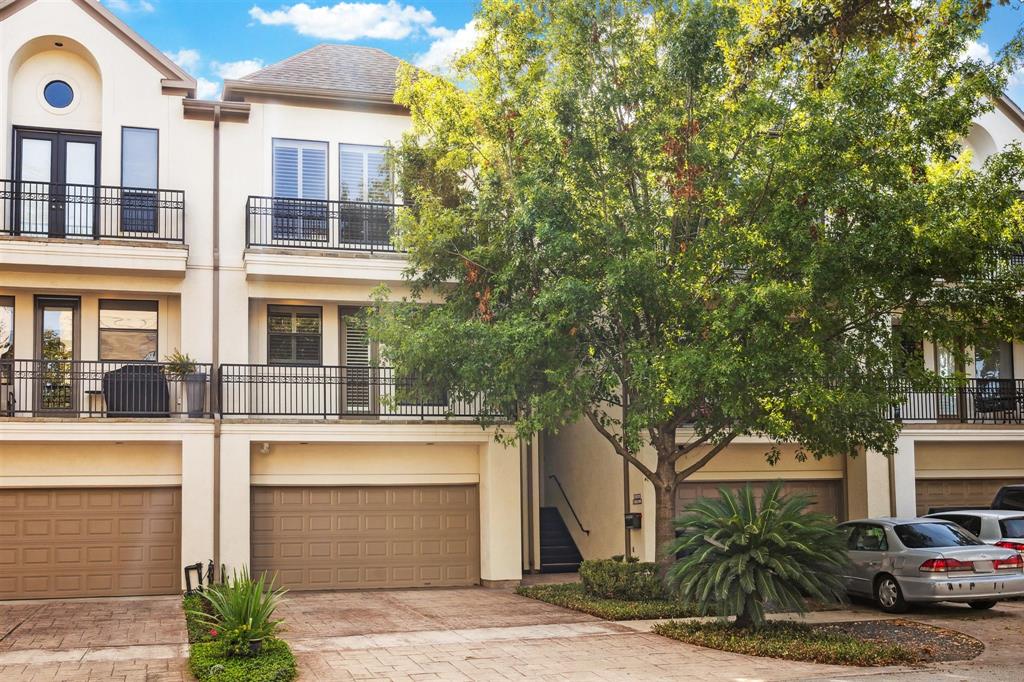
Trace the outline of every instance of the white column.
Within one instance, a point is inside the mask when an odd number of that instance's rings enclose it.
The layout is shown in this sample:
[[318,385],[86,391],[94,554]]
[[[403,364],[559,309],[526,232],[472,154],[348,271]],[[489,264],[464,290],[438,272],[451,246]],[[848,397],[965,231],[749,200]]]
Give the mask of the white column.
[[855,519],[869,517],[888,516],[892,513],[890,497],[889,459],[877,451],[866,450],[857,456],[849,459],[847,469],[847,502],[849,519]]
[[227,575],[231,575],[233,571],[249,566],[250,555],[250,444],[248,435],[222,433],[221,440],[220,501],[220,562],[225,565]]
[[183,435],[181,443],[181,484],[182,503],[181,526],[181,558],[183,566],[201,562],[205,565],[214,555],[213,530],[214,526],[213,449],[212,428],[209,433]]
[[895,508],[897,517],[911,518],[916,516],[916,476],[915,443],[913,437],[901,436],[896,440],[897,452],[894,456],[892,466],[894,482],[893,487],[895,498]]
[[520,462],[518,445],[507,446],[492,440],[480,447],[480,492],[481,578],[485,585],[499,584],[504,581],[519,581],[522,577],[522,534],[520,509],[521,505]]

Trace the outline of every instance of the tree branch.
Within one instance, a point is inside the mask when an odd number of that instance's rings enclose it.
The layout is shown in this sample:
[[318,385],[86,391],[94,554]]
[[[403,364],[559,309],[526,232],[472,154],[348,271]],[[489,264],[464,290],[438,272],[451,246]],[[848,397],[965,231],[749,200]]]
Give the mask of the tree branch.
[[594,426],[603,437],[611,443],[617,454],[625,459],[632,464],[647,478],[656,485],[659,483],[657,475],[648,467],[627,450],[622,442],[610,431],[602,424],[593,410],[586,410],[586,415]]
[[669,457],[669,462],[674,464],[683,456],[711,439],[726,427],[722,425],[712,430],[695,441],[677,446],[675,450]]
[[676,473],[674,482],[678,483],[684,480],[694,473],[702,468],[720,452],[728,446],[739,434],[734,432],[727,436],[724,440],[718,443],[713,447],[695,463]]

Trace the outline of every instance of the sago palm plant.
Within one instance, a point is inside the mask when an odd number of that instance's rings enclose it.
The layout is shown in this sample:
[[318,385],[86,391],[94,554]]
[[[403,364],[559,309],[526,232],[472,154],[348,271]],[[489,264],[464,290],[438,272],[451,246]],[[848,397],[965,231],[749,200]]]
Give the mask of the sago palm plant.
[[680,558],[669,569],[666,576],[668,584],[680,597],[706,615],[735,616],[737,627],[758,628],[764,624],[767,602],[784,611],[806,612],[805,597],[825,602],[842,602],[846,591],[836,570],[847,562],[845,536],[838,531],[832,518],[823,514],[809,512],[810,498],[804,495],[781,495],[779,482],[768,485],[758,506],[751,486],[737,491],[721,488],[719,498],[704,498],[688,506],[675,523],[680,534],[667,550]]

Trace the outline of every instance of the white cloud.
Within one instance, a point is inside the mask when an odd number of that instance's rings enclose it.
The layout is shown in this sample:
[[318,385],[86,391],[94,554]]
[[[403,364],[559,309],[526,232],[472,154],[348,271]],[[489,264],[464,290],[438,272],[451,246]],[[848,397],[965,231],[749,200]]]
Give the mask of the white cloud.
[[264,67],[262,59],[246,59],[232,62],[211,62],[211,68],[217,75],[223,79],[237,79],[259,70]]
[[150,13],[155,11],[155,6],[148,0],[138,0],[134,2],[130,0],[105,0],[105,4],[113,10],[122,12],[131,13],[135,12]]
[[282,26],[291,26],[300,34],[321,39],[349,41],[365,38],[403,40],[415,31],[433,26],[436,18],[429,10],[408,5],[401,5],[395,0],[389,0],[385,3],[367,2],[339,2],[333,6],[311,7],[305,3],[283,6],[278,10],[267,11],[254,5],[249,12],[251,18],[263,25]]
[[220,83],[215,82],[202,77],[197,79],[196,98],[199,99],[209,100],[218,99],[221,87]]
[[439,27],[430,29],[429,34],[436,37],[426,52],[417,56],[414,63],[421,68],[436,73],[442,74],[450,72],[453,61],[473,46],[479,35],[475,20],[471,20],[462,28],[455,30]]
[[993,60],[990,48],[987,44],[980,41],[970,40],[964,54],[965,57],[976,60],[980,60],[984,63],[991,63]]
[[170,58],[173,62],[186,71],[190,71],[194,70],[199,66],[200,60],[200,54],[198,50],[187,48],[183,48],[176,51],[168,51],[164,54]]

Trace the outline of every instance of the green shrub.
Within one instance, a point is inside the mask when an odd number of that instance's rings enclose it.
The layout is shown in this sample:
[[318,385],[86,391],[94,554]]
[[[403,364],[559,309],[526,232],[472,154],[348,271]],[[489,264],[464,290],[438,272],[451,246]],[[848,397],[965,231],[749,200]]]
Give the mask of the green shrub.
[[593,596],[610,599],[633,600],[665,599],[666,592],[658,572],[658,564],[633,560],[604,559],[606,560],[586,560],[581,563],[579,570],[580,578],[586,592]]
[[210,608],[188,612],[200,623],[218,634],[212,636],[221,643],[227,654],[242,657],[251,655],[249,642],[272,638],[281,621],[271,619],[286,590],[274,590],[272,585],[266,585],[266,574],[261,574],[258,580],[251,580],[247,568],[243,569],[224,584],[210,586],[199,595],[207,602]]
[[610,599],[589,595],[580,583],[565,583],[561,584],[545,584],[529,586],[521,586],[515,591],[520,595],[609,620],[640,620],[674,618],[683,618],[697,615],[695,610],[681,602],[665,599],[628,600]]
[[846,633],[830,632],[799,623],[772,622],[756,630],[735,627],[721,622],[700,623],[672,621],[653,625],[652,632],[694,645],[741,654],[836,665],[877,666],[902,665],[916,663],[920,658],[913,648],[901,645],[862,639]]
[[749,483],[742,491],[719,488],[720,498],[703,498],[690,505],[675,523],[681,534],[668,548],[669,553],[683,556],[668,570],[667,579],[681,600],[694,605],[702,615],[735,616],[737,628],[756,628],[764,625],[767,604],[776,610],[806,613],[806,596],[823,604],[843,602],[846,590],[837,570],[848,562],[845,539],[830,516],[806,511],[811,499],[804,495],[781,496],[781,484],[776,482],[766,487],[759,506]]
[[183,599],[183,608],[185,615],[189,643],[209,641],[212,637],[210,633],[212,628],[206,623],[200,620],[195,613],[199,612],[209,616],[213,615],[209,602],[198,593],[185,595]]
[[260,655],[247,657],[236,657],[228,654],[221,643],[215,641],[195,643],[190,646],[189,667],[194,676],[202,682],[288,682],[296,677],[296,663],[293,653],[284,641],[276,639],[269,639],[264,641]]

